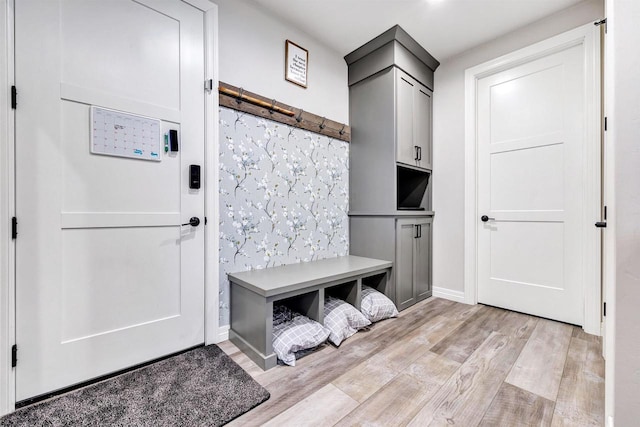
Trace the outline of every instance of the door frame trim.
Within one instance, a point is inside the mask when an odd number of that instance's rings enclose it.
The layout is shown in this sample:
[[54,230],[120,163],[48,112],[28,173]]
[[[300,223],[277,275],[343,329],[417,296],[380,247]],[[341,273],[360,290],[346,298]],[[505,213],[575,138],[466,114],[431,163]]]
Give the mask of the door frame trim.
[[219,100],[217,88],[219,83],[219,13],[217,5],[205,0],[208,8],[204,13],[205,25],[205,73],[206,79],[212,79],[213,83],[211,91],[205,91],[205,160],[204,177],[205,199],[205,216],[207,220],[205,228],[205,278],[204,301],[205,317],[205,344],[207,345],[220,342],[219,311],[219,200],[218,196],[219,190]]
[[15,215],[15,155],[14,151],[15,143],[15,113],[10,107],[10,86],[15,84],[14,67],[14,0],[0,0],[0,18],[4,19],[0,24],[0,54],[6,60],[4,64],[6,68],[0,70],[0,202],[0,311],[0,368],[0,416],[15,411],[15,369],[11,367],[10,349],[15,342],[15,242],[11,237],[8,227],[11,217]]
[[478,243],[477,174],[477,88],[479,80],[494,74],[574,46],[583,46],[585,65],[585,80],[584,93],[586,105],[585,138],[587,142],[584,161],[586,168],[583,174],[583,179],[586,184],[583,203],[590,208],[583,211],[583,235],[585,235],[583,264],[585,279],[583,286],[584,308],[584,329],[588,334],[601,335],[601,317],[600,262],[588,262],[588,258],[600,260],[600,233],[592,224],[600,218],[601,195],[600,178],[600,147],[601,113],[599,84],[600,80],[600,43],[598,29],[590,23],[479,65],[465,70],[465,221],[464,278],[465,300],[466,304],[477,304],[478,271],[477,266]]

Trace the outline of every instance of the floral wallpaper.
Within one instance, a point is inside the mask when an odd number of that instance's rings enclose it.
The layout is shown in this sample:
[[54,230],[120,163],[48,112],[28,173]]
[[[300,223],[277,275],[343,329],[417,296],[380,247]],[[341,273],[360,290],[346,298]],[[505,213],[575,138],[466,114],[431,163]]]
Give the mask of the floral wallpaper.
[[226,273],[309,261],[348,254],[348,167],[349,145],[345,142],[227,108],[220,108],[220,282],[220,325],[229,325],[229,284]]

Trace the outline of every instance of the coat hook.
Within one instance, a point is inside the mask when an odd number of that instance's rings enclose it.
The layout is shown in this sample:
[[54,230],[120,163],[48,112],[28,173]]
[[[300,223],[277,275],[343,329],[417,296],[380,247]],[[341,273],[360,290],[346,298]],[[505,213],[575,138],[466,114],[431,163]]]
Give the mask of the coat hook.
[[276,105],[276,100],[274,99],[272,99],[271,106],[269,108],[269,113],[272,114],[273,114],[275,103]]
[[300,123],[304,120],[302,118],[303,110],[304,109],[300,109],[299,113],[295,118],[295,120],[299,123]]
[[238,95],[236,99],[236,101],[238,104],[242,103],[243,100],[242,99],[244,91],[244,90],[241,86],[239,89]]
[[326,117],[323,117],[322,121],[319,126],[319,127],[322,131],[326,126],[325,124],[326,118]]
[[339,132],[340,135],[342,136],[345,132],[345,130],[346,124],[343,124],[342,128]]

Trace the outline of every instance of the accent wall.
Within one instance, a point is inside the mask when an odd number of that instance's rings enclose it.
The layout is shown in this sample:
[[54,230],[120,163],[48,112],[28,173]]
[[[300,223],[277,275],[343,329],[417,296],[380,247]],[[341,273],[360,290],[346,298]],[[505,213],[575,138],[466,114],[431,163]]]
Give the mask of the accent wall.
[[219,198],[220,218],[220,299],[220,325],[229,325],[229,284],[226,273],[257,269],[344,255],[348,255],[348,185],[349,143],[227,108],[220,108]]

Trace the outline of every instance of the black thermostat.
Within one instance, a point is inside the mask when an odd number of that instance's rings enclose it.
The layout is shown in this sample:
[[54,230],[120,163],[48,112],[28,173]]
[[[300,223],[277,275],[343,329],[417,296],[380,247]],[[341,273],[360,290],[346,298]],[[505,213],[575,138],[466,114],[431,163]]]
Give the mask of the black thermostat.
[[178,134],[177,130],[172,130],[169,131],[169,133],[170,151],[175,152],[179,151],[178,144]]

